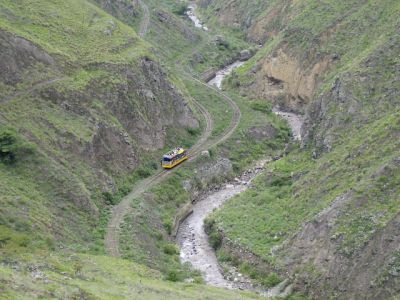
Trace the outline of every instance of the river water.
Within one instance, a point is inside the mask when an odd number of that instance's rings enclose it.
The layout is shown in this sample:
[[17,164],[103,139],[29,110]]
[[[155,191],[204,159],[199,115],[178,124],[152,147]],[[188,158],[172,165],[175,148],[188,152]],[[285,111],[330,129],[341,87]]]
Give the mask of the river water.
[[210,213],[217,209],[226,201],[236,195],[246,190],[252,179],[263,170],[263,168],[267,161],[261,161],[253,168],[245,172],[242,176],[231,183],[224,185],[214,192],[195,203],[193,209],[193,213],[183,221],[178,230],[176,239],[180,248],[180,258],[183,263],[188,262],[196,269],[201,271],[204,280],[207,284],[219,287],[231,289],[240,289],[251,290],[257,292],[262,292],[253,287],[250,281],[241,274],[237,276],[237,281],[233,282],[226,279],[223,275],[216,257],[215,251],[211,246],[208,240],[208,236],[204,229],[204,220]]
[[216,76],[208,82],[209,85],[213,85],[220,89],[221,89],[222,85],[222,82],[226,76],[230,74],[234,69],[239,67],[243,65],[246,62],[239,61],[237,61],[233,63],[216,72]]
[[206,31],[208,31],[208,29],[203,23],[195,14],[196,5],[195,4],[191,4],[189,5],[188,6],[188,10],[186,11],[186,15],[191,19],[194,24],[195,27],[198,28],[202,29]]
[[[251,180],[262,171],[264,166],[267,161],[263,161],[258,163],[255,167],[245,172],[240,178],[236,178],[234,182],[221,187],[218,191],[212,193],[195,203],[193,209],[193,213],[186,218],[179,227],[176,238],[177,242],[180,247],[180,258],[183,263],[188,262],[196,269],[201,271],[203,278],[206,283],[214,286],[232,289],[242,289],[251,290],[268,297],[283,296],[287,295],[290,291],[290,285],[288,286],[286,281],[267,291],[254,287],[249,280],[245,278],[242,274],[238,273],[234,282],[228,280],[224,277],[216,257],[215,251],[209,243],[207,235],[204,230],[204,220],[211,212],[218,208],[226,201],[238,194],[246,190]],[[303,120],[301,116],[275,108],[273,112],[286,119],[291,128],[294,139],[301,140],[301,127]],[[237,61],[217,72],[215,77],[207,83],[220,89],[224,78],[228,75],[236,68],[244,64],[244,62]],[[203,26],[201,21],[194,14],[195,6],[190,6],[187,14],[194,23],[196,27],[207,30],[207,27]]]

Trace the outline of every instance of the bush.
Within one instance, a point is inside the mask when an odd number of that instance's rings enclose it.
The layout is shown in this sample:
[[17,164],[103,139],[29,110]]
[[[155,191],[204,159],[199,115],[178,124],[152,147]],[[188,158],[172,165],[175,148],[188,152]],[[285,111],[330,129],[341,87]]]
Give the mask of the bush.
[[172,10],[174,14],[181,16],[183,16],[188,9],[188,4],[186,1],[182,3],[175,4]]
[[108,190],[107,192],[103,192],[103,198],[106,204],[111,205],[117,204],[115,202],[115,199],[113,195]]
[[273,178],[270,183],[271,186],[279,187],[286,186],[290,186],[292,183],[292,181],[290,177],[286,176],[278,176],[274,178]]
[[170,255],[174,255],[178,254],[178,250],[176,246],[173,244],[165,244],[163,247],[163,252],[166,254]]
[[212,232],[209,236],[209,240],[212,247],[216,250],[220,248],[222,244],[222,236],[217,232]]
[[166,231],[170,236],[172,232],[172,222],[169,220],[167,220],[163,222],[163,226]]
[[174,269],[175,270],[172,270],[168,271],[166,278],[166,280],[174,282],[180,281],[181,279],[180,280],[180,275],[178,271]]
[[276,273],[270,273],[270,274],[261,280],[263,285],[269,288],[272,287],[276,286],[278,284],[282,281]]
[[146,178],[150,176],[151,175],[151,171],[148,168],[142,167],[137,170],[137,174],[138,174],[140,178]]
[[34,146],[31,144],[23,140],[14,129],[10,128],[6,128],[2,127],[4,128],[0,128],[0,160],[6,163],[13,163],[17,161],[17,159],[21,158],[34,152]]
[[200,134],[200,128],[188,128],[186,129],[188,133],[192,136],[196,136]]
[[272,112],[271,104],[265,101],[261,102],[262,101],[258,101],[256,102],[252,102],[250,105],[250,107],[254,110],[262,112],[267,114]]

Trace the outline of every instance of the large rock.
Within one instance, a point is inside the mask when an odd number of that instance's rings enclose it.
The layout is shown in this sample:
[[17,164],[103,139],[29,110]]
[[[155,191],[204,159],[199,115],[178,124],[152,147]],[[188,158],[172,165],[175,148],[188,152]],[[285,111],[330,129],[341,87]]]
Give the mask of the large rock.
[[257,142],[261,142],[266,140],[273,139],[275,138],[278,132],[276,128],[269,124],[268,125],[262,126],[254,126],[249,128],[247,133],[249,137],[253,139]]
[[242,50],[239,55],[239,60],[241,61],[245,61],[249,60],[252,56],[252,54],[250,50]]

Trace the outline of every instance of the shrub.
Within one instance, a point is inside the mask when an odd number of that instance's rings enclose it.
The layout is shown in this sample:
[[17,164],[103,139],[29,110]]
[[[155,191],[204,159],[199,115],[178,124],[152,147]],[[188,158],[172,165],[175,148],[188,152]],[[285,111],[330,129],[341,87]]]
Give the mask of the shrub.
[[138,174],[140,178],[146,178],[150,176],[151,175],[151,171],[148,168],[142,167],[137,170],[137,174]]
[[250,105],[250,107],[254,110],[262,112],[267,114],[272,112],[271,104],[265,101],[261,102],[262,101],[258,101],[256,102],[252,102]]
[[270,274],[261,280],[263,285],[267,287],[271,287],[275,286],[281,282],[282,281],[276,273],[270,273]]
[[188,128],[186,129],[188,133],[192,136],[196,136],[200,134],[200,128]]
[[175,282],[180,281],[180,277],[178,271],[174,269],[169,271],[168,272],[166,278],[169,281]]
[[34,152],[34,146],[31,144],[23,140],[14,129],[10,128],[0,127],[0,160],[6,163],[13,163],[17,161],[17,159],[21,158]]
[[209,240],[212,247],[216,250],[220,248],[222,244],[222,236],[217,232],[212,232],[209,236]]
[[172,10],[174,14],[181,16],[183,16],[188,9],[188,4],[185,0],[185,2],[183,2],[175,4]]
[[103,198],[106,204],[111,205],[117,204],[115,202],[115,199],[113,195],[108,191],[104,192],[103,193]]
[[165,244],[163,247],[163,252],[166,254],[170,255],[174,255],[178,254],[178,252],[177,247],[173,244]]
[[165,229],[169,235],[172,233],[172,222],[169,220],[167,220],[163,222],[163,225]]
[[291,185],[292,183],[291,178],[287,176],[278,176],[274,178],[273,178],[270,183],[271,186],[279,187]]

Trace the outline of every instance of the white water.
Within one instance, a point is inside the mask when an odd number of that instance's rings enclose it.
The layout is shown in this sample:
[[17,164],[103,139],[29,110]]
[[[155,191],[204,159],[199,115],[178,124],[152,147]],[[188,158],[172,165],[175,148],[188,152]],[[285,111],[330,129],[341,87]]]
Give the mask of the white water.
[[208,31],[208,27],[205,26],[198,17],[194,13],[196,6],[195,4],[191,4],[188,6],[188,10],[186,11],[186,15],[191,19],[197,29],[198,28],[203,29],[203,30]]
[[193,206],[193,213],[186,218],[179,227],[177,234],[177,241],[180,247],[180,258],[182,263],[188,262],[196,269],[201,271],[204,281],[208,284],[219,287],[231,289],[242,289],[251,290],[266,295],[266,291],[260,290],[254,287],[250,284],[250,280],[243,281],[244,277],[238,276],[238,282],[233,282],[225,279],[222,273],[214,250],[209,243],[208,236],[204,229],[204,220],[213,210],[217,209],[226,201],[247,189],[250,183],[262,170],[267,161],[261,161],[252,169],[244,173],[240,178],[236,178],[234,182],[226,185],[217,191],[212,193],[196,202]]
[[222,205],[227,200],[245,190],[245,185],[227,185],[226,187],[217,192],[212,194],[195,204],[193,209],[193,213],[180,225],[177,236],[180,246],[180,258],[183,263],[187,262],[191,263],[193,267],[201,272],[205,282],[214,286],[228,288],[230,289],[234,287],[232,282],[225,279],[220,271],[218,262],[214,250],[209,243],[208,236],[204,230],[204,219],[215,209]]
[[243,65],[245,63],[241,61],[237,61],[233,63],[218,71],[216,74],[215,78],[211,79],[208,83],[209,85],[213,85],[217,87],[219,89],[221,89],[222,85],[222,82],[225,77],[231,73],[234,69],[239,67]]
[[304,121],[302,116],[300,115],[289,112],[282,111],[277,108],[274,108],[273,111],[276,114],[281,116],[285,119],[286,119],[291,129],[292,133],[294,139],[297,140],[301,141],[301,128]]

